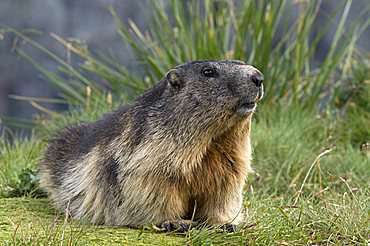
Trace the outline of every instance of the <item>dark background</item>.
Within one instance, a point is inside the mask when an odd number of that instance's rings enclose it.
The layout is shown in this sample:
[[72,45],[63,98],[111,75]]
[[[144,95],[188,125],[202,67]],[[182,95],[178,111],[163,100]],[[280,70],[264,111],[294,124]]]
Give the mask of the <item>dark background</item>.
[[[48,33],[53,32],[64,38],[74,37],[84,41],[88,44],[90,50],[99,50],[103,52],[113,51],[121,64],[127,66],[131,65],[131,60],[116,30],[116,24],[108,9],[109,5],[113,5],[121,20],[125,22],[129,18],[133,19],[140,27],[145,27],[145,12],[151,10],[145,8],[145,1],[119,0],[0,0],[0,23],[18,30],[33,29],[41,31],[43,35],[28,33],[31,37],[49,49],[63,57],[66,56],[65,48],[52,38]],[[37,61],[41,66],[53,71],[57,71],[57,66],[52,60],[40,51],[17,41],[14,35],[0,32],[0,116],[4,115],[25,118],[30,118],[38,111],[26,102],[9,98],[9,94],[39,97],[58,97],[55,89],[45,82],[33,67],[16,53],[11,50],[14,45],[21,47]],[[325,22],[327,17],[340,1],[336,0],[325,0],[322,4],[322,10],[319,14],[317,28],[320,29],[320,22]],[[336,27],[332,27],[319,45],[318,54],[318,63],[328,48]],[[369,4],[369,0],[355,0],[350,11],[349,23],[356,17],[359,12]],[[359,47],[367,52],[370,50],[370,33],[369,28],[363,35],[359,43]],[[292,1],[291,20],[295,19],[298,13],[296,4]],[[51,109],[62,110],[66,107],[47,105]]]

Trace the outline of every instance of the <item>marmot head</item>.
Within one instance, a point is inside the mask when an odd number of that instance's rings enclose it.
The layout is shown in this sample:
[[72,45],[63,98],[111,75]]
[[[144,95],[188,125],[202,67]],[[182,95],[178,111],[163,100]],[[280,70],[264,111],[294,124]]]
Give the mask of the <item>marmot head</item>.
[[181,102],[182,106],[187,105],[185,108],[190,109],[203,108],[200,111],[204,113],[204,109],[220,115],[224,117],[232,116],[245,117],[249,115],[255,110],[257,102],[263,97],[263,77],[262,73],[252,66],[248,65],[241,61],[233,60],[228,61],[208,60],[202,60],[198,61],[193,61],[176,67],[168,72],[165,77],[168,86],[172,96],[176,97],[177,104]]

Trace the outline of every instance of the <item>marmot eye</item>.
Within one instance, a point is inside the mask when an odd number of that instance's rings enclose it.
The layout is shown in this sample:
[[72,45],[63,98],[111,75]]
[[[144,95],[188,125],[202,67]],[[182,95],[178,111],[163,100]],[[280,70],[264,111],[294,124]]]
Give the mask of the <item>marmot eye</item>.
[[211,68],[204,68],[202,71],[203,76],[208,77],[216,77],[217,75],[213,69]]

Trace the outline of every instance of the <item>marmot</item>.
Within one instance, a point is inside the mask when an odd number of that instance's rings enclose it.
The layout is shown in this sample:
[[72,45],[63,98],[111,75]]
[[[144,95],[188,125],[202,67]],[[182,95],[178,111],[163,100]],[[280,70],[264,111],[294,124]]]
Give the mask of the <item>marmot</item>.
[[250,137],[251,119],[257,103],[263,96],[263,76],[256,68],[236,60],[200,60],[186,63],[178,66],[168,72],[165,77],[139,97],[133,104],[119,107],[95,122],[83,122],[65,128],[49,141],[45,156],[40,164],[40,179],[41,185],[57,208],[68,210],[72,217],[98,224],[135,227],[151,224],[170,230],[186,231],[192,221],[203,222],[212,225],[227,225],[233,227],[243,221],[242,196],[246,175],[251,169],[250,165],[251,153]]

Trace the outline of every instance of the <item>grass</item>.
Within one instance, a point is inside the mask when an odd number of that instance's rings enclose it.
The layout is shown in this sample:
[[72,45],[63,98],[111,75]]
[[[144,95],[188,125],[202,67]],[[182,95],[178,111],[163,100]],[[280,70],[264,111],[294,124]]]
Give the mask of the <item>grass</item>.
[[0,197],[4,197],[18,195],[38,194],[36,172],[35,172],[39,158],[42,154],[42,150],[45,145],[45,141],[33,135],[30,137],[21,138],[20,136],[13,136],[14,141],[10,143],[4,133],[0,138],[0,164],[1,168],[0,175]]
[[[327,173],[329,173],[337,178],[341,175],[350,178],[354,177],[362,182],[367,181],[369,174],[370,160],[361,150],[360,145],[353,146],[348,142],[340,142],[341,136],[337,134],[343,126],[339,124],[346,119],[336,119],[324,114],[319,114],[305,110],[295,110],[289,107],[272,110],[261,106],[256,115],[257,120],[252,133],[254,145],[255,160],[254,161],[259,168],[257,169],[258,175],[263,181],[262,183],[257,182],[261,189],[270,193],[291,193],[296,191],[297,181],[302,180],[317,156],[326,150],[332,150],[330,153],[322,157],[308,177],[308,181],[313,183],[312,189],[321,189],[327,186],[331,181]],[[366,142],[370,135],[363,135],[361,141]],[[268,187],[264,186],[268,183]]]
[[[27,138],[15,134],[12,144],[2,135],[0,141],[0,239],[5,245],[12,244],[32,245],[36,244],[85,245],[155,244],[160,245],[176,244],[203,245],[277,245],[368,245],[370,241],[370,129],[368,125],[370,114],[369,54],[356,47],[357,38],[369,27],[370,19],[360,23],[360,17],[368,15],[370,7],[357,14],[358,19],[348,24],[348,17],[353,1],[340,1],[315,36],[311,39],[321,1],[298,1],[293,3],[299,10],[297,21],[288,26],[290,6],[287,1],[183,1],[168,0],[169,8],[165,9],[162,1],[147,1],[143,11],[151,9],[147,17],[149,30],[141,30],[129,19],[125,25],[111,7],[110,11],[117,22],[119,34],[131,53],[134,63],[140,72],[134,73],[119,64],[112,55],[89,50],[88,46],[78,40],[69,40],[52,33],[51,36],[65,47],[69,57],[83,60],[76,67],[32,39],[30,35],[7,27],[5,34],[14,34],[24,42],[43,52],[59,64],[61,73],[55,74],[42,67],[20,47],[14,47],[21,56],[29,61],[47,81],[59,89],[62,99],[49,99],[14,96],[12,97],[29,102],[43,113],[32,122],[2,117],[2,121],[22,126],[33,126],[33,134]],[[53,210],[47,200],[34,198],[44,196],[38,190],[36,170],[48,138],[63,126],[84,120],[94,120],[121,103],[127,103],[160,78],[170,68],[189,59],[241,59],[258,67],[265,75],[266,96],[259,106],[253,120],[252,139],[254,154],[253,166],[255,171],[246,181],[244,206],[248,216],[242,228],[237,233],[225,233],[212,228],[193,229],[184,235],[166,235],[151,228],[136,229],[93,226],[74,221]],[[316,57],[318,45],[329,28],[336,29],[329,48],[318,67]],[[67,112],[53,112],[42,106],[42,102],[66,103],[70,106]]]
[[225,234],[210,230],[192,231],[186,240],[192,243],[198,245],[209,243],[211,242],[216,245],[220,244],[243,245],[266,245],[270,244],[289,245],[319,245],[323,244],[334,245],[341,245],[348,244],[359,245],[361,244],[366,245],[368,239],[369,223],[368,213],[369,205],[366,201],[369,194],[357,194],[356,198],[361,199],[358,201],[353,201],[354,198],[345,194],[341,195],[335,192],[330,194],[326,194],[319,201],[311,198],[306,198],[301,200],[295,205],[293,205],[293,199],[286,197],[274,197],[262,198],[257,196],[247,195],[246,200],[247,205],[248,217],[243,229],[236,233],[230,234]]
[[0,239],[7,245],[17,244],[31,245],[36,243],[40,244],[83,245],[104,245],[108,244],[115,245],[130,244],[153,245],[182,245],[186,244],[193,245],[221,244],[242,245],[290,244],[298,245],[317,244],[340,245],[366,245],[369,234],[369,194],[358,191],[354,197],[347,193],[340,194],[330,191],[319,199],[309,198],[301,200],[293,207],[291,198],[273,197],[262,198],[249,193],[246,197],[245,206],[248,212],[248,218],[240,231],[235,233],[225,233],[212,229],[192,230],[185,235],[168,235],[150,230],[140,230],[88,225],[69,220],[66,224],[64,217],[53,210],[46,199],[14,198],[0,199],[0,226],[1,230]]

